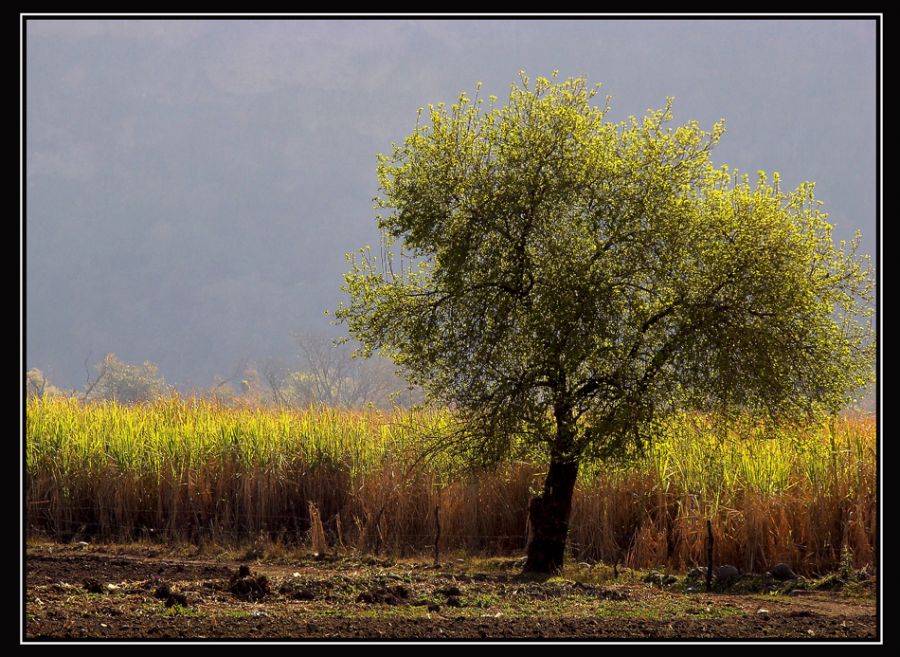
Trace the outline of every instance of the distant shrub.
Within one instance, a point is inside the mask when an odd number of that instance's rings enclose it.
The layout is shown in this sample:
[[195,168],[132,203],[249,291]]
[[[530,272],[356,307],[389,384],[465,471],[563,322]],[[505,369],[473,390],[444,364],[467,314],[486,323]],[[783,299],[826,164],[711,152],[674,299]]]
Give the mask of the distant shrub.
[[96,365],[97,377],[88,387],[84,397],[95,400],[105,400],[129,403],[150,401],[168,395],[172,390],[160,373],[157,364],[146,361],[141,365],[132,365],[121,360],[114,353],[109,353]]

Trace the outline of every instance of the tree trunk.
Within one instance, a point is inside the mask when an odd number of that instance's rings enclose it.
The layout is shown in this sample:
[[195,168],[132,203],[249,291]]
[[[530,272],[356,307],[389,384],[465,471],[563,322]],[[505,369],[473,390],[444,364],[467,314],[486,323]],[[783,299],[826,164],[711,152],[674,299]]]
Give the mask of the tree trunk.
[[554,456],[551,461],[542,495],[532,499],[529,510],[532,535],[527,551],[527,560],[524,568],[524,572],[547,573],[555,573],[560,571],[563,565],[574,486],[577,478],[578,466],[577,460],[567,460]]
[[532,499],[529,509],[529,518],[532,531],[524,572],[543,573],[555,573],[560,571],[563,565],[573,493],[579,467],[577,455],[572,453],[572,445],[576,432],[569,405],[560,404],[554,409],[557,427],[557,434],[542,495]]

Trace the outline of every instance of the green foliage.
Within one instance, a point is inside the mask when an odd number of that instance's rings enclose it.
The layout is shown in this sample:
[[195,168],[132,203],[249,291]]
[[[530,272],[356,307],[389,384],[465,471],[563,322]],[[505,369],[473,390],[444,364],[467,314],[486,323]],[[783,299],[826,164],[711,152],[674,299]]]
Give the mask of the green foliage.
[[47,383],[46,378],[40,370],[36,368],[32,368],[26,372],[26,392],[29,399],[34,398],[40,398],[44,395]]
[[497,596],[486,593],[483,593],[466,597],[466,605],[468,606],[486,609],[496,606],[500,602]]
[[458,408],[465,436],[480,454],[499,458],[523,441],[576,457],[622,455],[642,446],[664,416],[677,409],[715,411],[718,417],[806,422],[841,409],[872,377],[871,303],[873,283],[867,257],[856,256],[858,239],[836,248],[811,182],[784,192],[777,176],[759,173],[756,181],[710,162],[710,152],[725,132],[723,121],[704,131],[694,122],[671,128],[671,102],[641,118],[611,124],[584,79],[527,79],[523,74],[504,107],[462,94],[455,104],[431,106],[406,140],[378,162],[383,255],[377,258],[368,247],[355,256],[342,288],[350,297],[335,313],[369,354],[377,350],[392,357],[429,396]]
[[[387,411],[397,405],[410,407],[422,396],[394,373],[393,363],[386,359],[354,359],[350,346],[338,344],[326,335],[299,331],[293,334],[296,343],[299,369],[295,370],[289,363],[278,359],[270,359],[254,364],[242,361],[228,378],[215,380],[205,394],[219,403],[234,405],[273,405],[283,407],[306,408],[312,405],[323,405],[342,408],[361,408],[371,406]],[[232,382],[238,385],[239,395],[232,386]]]
[[855,576],[854,568],[853,551],[848,545],[844,545],[841,550],[840,566],[839,571],[840,577],[846,581],[850,581]]
[[86,396],[91,399],[109,400],[126,403],[151,401],[168,394],[171,390],[158,370],[158,366],[150,362],[145,362],[141,365],[134,365],[126,363],[110,352],[96,367],[97,377],[87,391]]
[[44,373],[39,368],[32,368],[26,372],[26,394],[28,399],[37,398],[61,396],[65,395],[66,393],[50,383]]
[[206,614],[198,610],[187,607],[180,604],[176,604],[166,608],[164,612],[163,612],[165,616],[174,617],[180,616],[196,618],[201,618],[206,617]]

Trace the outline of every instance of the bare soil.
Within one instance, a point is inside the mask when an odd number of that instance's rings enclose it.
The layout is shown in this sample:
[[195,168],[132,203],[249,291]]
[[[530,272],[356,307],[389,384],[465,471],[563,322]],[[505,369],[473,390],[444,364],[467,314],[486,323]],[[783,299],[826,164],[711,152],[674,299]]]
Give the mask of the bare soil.
[[795,591],[793,595],[702,593],[645,584],[636,574],[605,578],[581,569],[574,575],[538,580],[517,575],[521,560],[456,561],[437,567],[426,561],[394,561],[369,558],[242,560],[220,555],[186,554],[182,551],[143,547],[29,544],[26,555],[25,640],[130,639],[272,639],[291,640],[346,639],[526,639],[593,640],[616,639],[877,639],[874,583],[863,591]]

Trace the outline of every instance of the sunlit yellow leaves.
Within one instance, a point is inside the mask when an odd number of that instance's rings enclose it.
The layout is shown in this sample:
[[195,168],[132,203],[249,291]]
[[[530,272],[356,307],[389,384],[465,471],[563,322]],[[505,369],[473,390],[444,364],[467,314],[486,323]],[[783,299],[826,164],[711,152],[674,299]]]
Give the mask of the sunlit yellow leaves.
[[[605,120],[609,108],[592,103],[596,91],[583,80],[522,76],[504,106],[482,106],[463,93],[453,105],[428,105],[428,118],[390,156],[377,160],[382,194],[376,206],[389,211],[378,219],[386,249],[382,258],[361,258],[345,279],[350,301],[336,315],[364,345],[398,354],[411,379],[476,418],[485,432],[523,433],[552,440],[546,421],[552,405],[563,403],[591,427],[584,440],[622,446],[647,434],[655,418],[677,408],[692,407],[798,418],[838,409],[871,373],[871,269],[852,244],[834,248],[830,226],[809,182],[788,193],[780,188],[780,176],[759,171],[753,184],[748,175],[710,162],[710,152],[725,132],[724,119],[704,131],[695,120],[672,128],[672,98],[661,108],[616,124]],[[405,254],[405,267],[393,266],[399,254]]]

